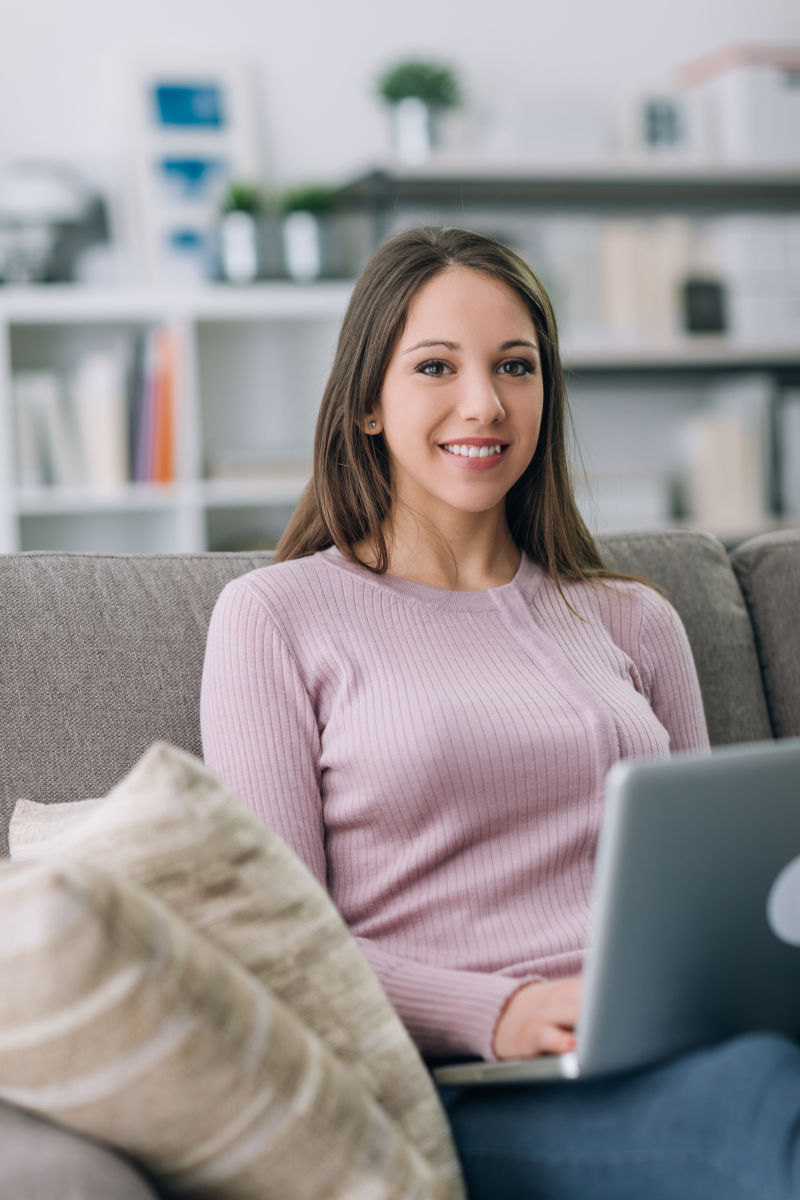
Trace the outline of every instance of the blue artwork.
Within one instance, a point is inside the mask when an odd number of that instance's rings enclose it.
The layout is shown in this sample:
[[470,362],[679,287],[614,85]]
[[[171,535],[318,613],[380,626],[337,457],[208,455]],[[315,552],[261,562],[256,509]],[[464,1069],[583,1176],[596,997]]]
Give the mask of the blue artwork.
[[173,250],[185,253],[196,253],[204,250],[206,246],[206,238],[202,232],[195,229],[176,229],[168,233],[168,243]]
[[209,235],[201,229],[183,227],[165,231],[163,244],[164,262],[167,273],[173,278],[190,280],[194,282],[207,278],[212,264]]
[[223,89],[218,83],[194,83],[168,84],[164,83],[156,85],[153,90],[157,123],[164,127],[203,130],[220,130],[225,128],[227,121],[225,109]]
[[228,172],[228,165],[224,160],[217,158],[183,157],[172,157],[163,159],[155,164],[156,170],[166,199],[179,203],[203,202],[214,196],[223,185]]

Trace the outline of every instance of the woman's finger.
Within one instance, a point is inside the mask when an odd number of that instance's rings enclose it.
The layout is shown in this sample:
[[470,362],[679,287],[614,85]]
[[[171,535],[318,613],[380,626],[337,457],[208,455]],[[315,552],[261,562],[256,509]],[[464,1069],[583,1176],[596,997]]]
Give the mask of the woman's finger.
[[570,1032],[555,1025],[542,1024],[536,1032],[538,1045],[533,1048],[535,1053],[552,1054],[561,1054],[568,1053],[575,1048],[575,1036]]

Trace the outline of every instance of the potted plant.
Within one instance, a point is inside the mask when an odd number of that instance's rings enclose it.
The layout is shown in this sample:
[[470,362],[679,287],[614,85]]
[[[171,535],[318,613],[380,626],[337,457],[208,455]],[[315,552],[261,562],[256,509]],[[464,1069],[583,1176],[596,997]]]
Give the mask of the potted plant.
[[455,72],[446,64],[409,58],[387,69],[378,79],[378,92],[392,110],[394,147],[398,157],[407,163],[420,163],[428,158],[437,142],[439,115],[445,110],[459,105],[462,99]]
[[250,181],[234,179],[230,181],[223,197],[221,209],[219,244],[220,266],[222,277],[230,282],[240,284],[252,282],[259,276],[261,266],[260,219],[266,209],[266,201],[260,186]]
[[307,183],[287,188],[279,198],[279,208],[282,215],[282,239],[285,267],[289,276],[299,282],[308,282],[328,272],[331,257],[329,217],[336,205],[336,193],[334,189],[320,183]]

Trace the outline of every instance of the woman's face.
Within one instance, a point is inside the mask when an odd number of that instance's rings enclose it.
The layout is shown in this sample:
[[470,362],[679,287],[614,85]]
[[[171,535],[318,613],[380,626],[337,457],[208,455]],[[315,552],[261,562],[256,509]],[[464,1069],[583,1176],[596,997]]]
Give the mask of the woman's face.
[[405,503],[435,522],[452,518],[453,510],[473,514],[504,511],[505,495],[531,462],[538,441],[543,405],[543,381],[536,328],[523,301],[509,286],[485,274],[463,267],[452,267],[438,274],[417,292],[386,372],[379,401],[368,417],[379,422],[389,452],[394,503]]

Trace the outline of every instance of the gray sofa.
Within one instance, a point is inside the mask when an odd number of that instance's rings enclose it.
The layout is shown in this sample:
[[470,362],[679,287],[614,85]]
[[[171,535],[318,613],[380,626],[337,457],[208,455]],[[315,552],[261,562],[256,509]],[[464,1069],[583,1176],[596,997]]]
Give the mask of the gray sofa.
[[[198,696],[206,630],[216,596],[228,579],[268,562],[268,555],[254,553],[144,556],[35,553],[0,557],[0,851],[7,854],[7,825],[17,797],[42,801],[67,801],[106,793],[155,740],[167,740],[199,756]],[[729,555],[719,541],[702,533],[675,531],[611,536],[601,540],[605,554],[618,568],[647,577],[665,590],[684,620],[697,662],[712,743],[719,744],[800,735],[800,529],[754,538]],[[0,1195],[22,1200],[144,1200],[157,1194],[143,1176],[119,1157],[25,1115],[0,1106]]]

